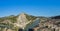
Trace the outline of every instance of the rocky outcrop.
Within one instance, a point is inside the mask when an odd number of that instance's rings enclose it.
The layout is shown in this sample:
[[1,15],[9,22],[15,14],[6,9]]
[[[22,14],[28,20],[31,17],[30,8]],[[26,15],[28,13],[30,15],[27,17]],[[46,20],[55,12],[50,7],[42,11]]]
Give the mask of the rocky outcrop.
[[[30,22],[34,22],[32,21],[36,18],[35,17],[28,15],[24,13],[21,13],[17,18],[17,23],[13,23],[18,27],[24,29],[28,23],[29,24]],[[29,18],[28,19],[28,17],[29,17]]]
[[26,24],[28,21],[25,14],[23,13],[19,15],[17,19],[17,24],[15,24],[19,27],[25,29],[23,28],[27,25]]

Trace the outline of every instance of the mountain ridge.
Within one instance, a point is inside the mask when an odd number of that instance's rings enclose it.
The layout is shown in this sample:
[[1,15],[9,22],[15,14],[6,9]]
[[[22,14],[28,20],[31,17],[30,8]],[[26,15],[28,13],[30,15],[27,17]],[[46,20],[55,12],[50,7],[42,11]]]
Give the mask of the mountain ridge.
[[[0,18],[0,24],[2,24],[5,27],[4,29],[6,28],[8,30],[10,29],[10,30],[13,30],[13,31],[18,31],[19,28],[25,29],[25,27],[27,27],[28,26],[28,23],[30,25],[32,24],[32,22],[36,21],[37,18],[39,18],[39,20],[40,22],[45,22],[50,19],[51,20],[53,18],[53,19],[56,18],[56,16],[54,17],[33,16],[33,15],[29,15],[25,13],[22,13],[18,15],[17,16],[11,15],[11,16],[2,17],[2,18]],[[10,28],[8,29],[8,28]],[[58,17],[58,16],[57,16]],[[34,23],[33,23],[34,24]],[[5,26],[6,26],[6,27]],[[11,28],[12,27],[12,28]],[[1,28],[2,29],[2,28]],[[14,29],[14,30],[13,29]]]

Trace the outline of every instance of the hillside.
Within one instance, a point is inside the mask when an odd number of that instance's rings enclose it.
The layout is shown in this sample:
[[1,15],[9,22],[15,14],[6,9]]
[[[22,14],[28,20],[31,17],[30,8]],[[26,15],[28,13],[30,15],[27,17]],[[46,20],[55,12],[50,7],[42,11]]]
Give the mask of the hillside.
[[[0,18],[0,26],[1,30],[0,28],[1,31],[3,30],[7,30],[5,29],[9,30],[18,31],[19,28],[25,28],[26,25],[30,23],[37,18],[37,17],[30,15],[24,13],[20,13],[22,14],[15,16],[13,15]],[[21,27],[22,24],[23,27]],[[23,26],[23,24],[24,24],[24,25]]]
[[[60,28],[57,27],[60,27],[60,16],[48,17],[48,18],[47,17],[43,17],[43,16],[32,16],[32,15],[29,15],[25,13],[22,13],[18,15],[17,16],[11,15],[11,16],[2,17],[0,18],[0,31],[19,31],[20,30],[28,31],[29,29],[34,29],[36,31],[37,29],[38,31],[44,31],[44,30],[49,31],[50,30],[51,31],[53,28],[54,27],[54,30],[56,28],[60,29]],[[45,29],[43,30],[43,29]],[[56,27],[55,27],[56,26]]]

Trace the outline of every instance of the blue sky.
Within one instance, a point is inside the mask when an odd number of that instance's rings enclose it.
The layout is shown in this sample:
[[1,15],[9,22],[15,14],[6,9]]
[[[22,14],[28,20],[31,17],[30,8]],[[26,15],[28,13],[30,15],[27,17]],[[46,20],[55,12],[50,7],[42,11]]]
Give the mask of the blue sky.
[[12,15],[17,15],[23,12],[24,12],[31,15],[38,16],[51,16],[60,15],[60,0],[0,0],[0,17],[2,17]]

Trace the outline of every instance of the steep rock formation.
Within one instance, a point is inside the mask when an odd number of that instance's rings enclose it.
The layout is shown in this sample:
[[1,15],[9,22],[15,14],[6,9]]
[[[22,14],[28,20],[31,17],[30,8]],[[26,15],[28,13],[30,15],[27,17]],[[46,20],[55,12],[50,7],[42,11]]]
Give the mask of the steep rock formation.
[[26,24],[28,21],[25,14],[23,13],[19,15],[17,19],[17,24],[15,24],[19,27],[25,29],[23,28],[27,25]]

